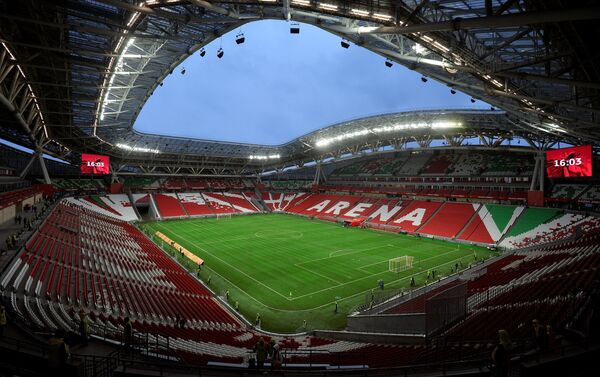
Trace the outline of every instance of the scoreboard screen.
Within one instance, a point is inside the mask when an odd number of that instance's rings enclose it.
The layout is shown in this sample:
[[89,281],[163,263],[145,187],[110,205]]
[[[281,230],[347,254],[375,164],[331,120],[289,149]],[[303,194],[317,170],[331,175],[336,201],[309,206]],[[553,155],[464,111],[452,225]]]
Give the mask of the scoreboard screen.
[[580,146],[546,151],[546,165],[547,177],[552,178],[583,177],[592,177],[592,145],[587,145],[585,146]]
[[104,175],[110,173],[109,156],[89,154],[81,154],[82,159],[80,169],[81,174],[91,174]]

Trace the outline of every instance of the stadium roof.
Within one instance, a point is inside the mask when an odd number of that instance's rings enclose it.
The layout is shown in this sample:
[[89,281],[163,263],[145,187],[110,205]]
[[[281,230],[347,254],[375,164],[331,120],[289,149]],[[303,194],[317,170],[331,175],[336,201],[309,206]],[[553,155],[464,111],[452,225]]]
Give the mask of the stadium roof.
[[[483,137],[485,132],[506,138],[517,134],[530,140],[533,147],[543,148],[555,141],[598,144],[600,140],[600,66],[595,48],[599,31],[600,7],[593,1],[578,2],[505,0],[457,1],[449,0],[427,1],[236,1],[170,0],[123,1],[113,0],[0,1],[0,120],[3,124],[0,137],[63,157],[85,150],[113,155],[118,170],[144,166],[143,170],[187,166],[195,174],[211,168],[211,173],[247,173],[269,166],[281,166],[384,144],[400,146],[407,136],[425,145],[431,138],[444,138],[459,146],[466,129]],[[503,112],[460,112],[444,111],[386,115],[347,122],[306,135],[279,147],[196,140],[140,134],[133,130],[134,121],[152,92],[176,66],[216,38],[249,22],[262,19],[280,19],[313,24],[451,87],[500,108]],[[432,127],[433,122],[446,122],[449,114],[461,118],[459,127]],[[427,126],[414,126],[426,117]],[[400,122],[413,126],[392,128]]]

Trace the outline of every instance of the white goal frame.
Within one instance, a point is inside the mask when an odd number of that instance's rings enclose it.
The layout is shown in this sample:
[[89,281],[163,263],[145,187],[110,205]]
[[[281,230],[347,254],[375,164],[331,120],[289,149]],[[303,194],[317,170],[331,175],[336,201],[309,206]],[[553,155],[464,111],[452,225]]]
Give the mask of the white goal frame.
[[230,213],[225,213],[223,214],[216,214],[216,220],[220,220],[225,219],[230,220],[232,218],[232,214]]
[[389,262],[389,271],[392,272],[398,273],[412,268],[413,266],[414,257],[412,256],[408,256],[403,256],[398,257],[390,259],[389,258],[388,264]]

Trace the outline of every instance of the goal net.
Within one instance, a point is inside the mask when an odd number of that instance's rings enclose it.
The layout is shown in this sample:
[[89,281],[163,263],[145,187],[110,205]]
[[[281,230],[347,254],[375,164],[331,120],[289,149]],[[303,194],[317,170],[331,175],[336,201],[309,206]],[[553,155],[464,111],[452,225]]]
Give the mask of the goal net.
[[399,272],[404,271],[413,267],[413,263],[414,257],[412,256],[401,256],[389,260],[389,271],[392,272]]
[[232,217],[233,216],[229,213],[225,213],[227,214],[216,214],[216,219],[219,220],[230,220]]

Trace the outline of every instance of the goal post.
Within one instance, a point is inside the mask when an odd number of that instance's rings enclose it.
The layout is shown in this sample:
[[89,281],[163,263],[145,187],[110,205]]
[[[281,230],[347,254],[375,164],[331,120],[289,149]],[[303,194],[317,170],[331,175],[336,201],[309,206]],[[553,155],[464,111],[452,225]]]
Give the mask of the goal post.
[[402,256],[390,259],[389,260],[389,271],[392,272],[398,273],[409,269],[413,267],[413,263],[414,257],[412,256]]
[[216,219],[219,220],[230,220],[232,217],[231,213],[226,213],[224,214],[216,214]]

